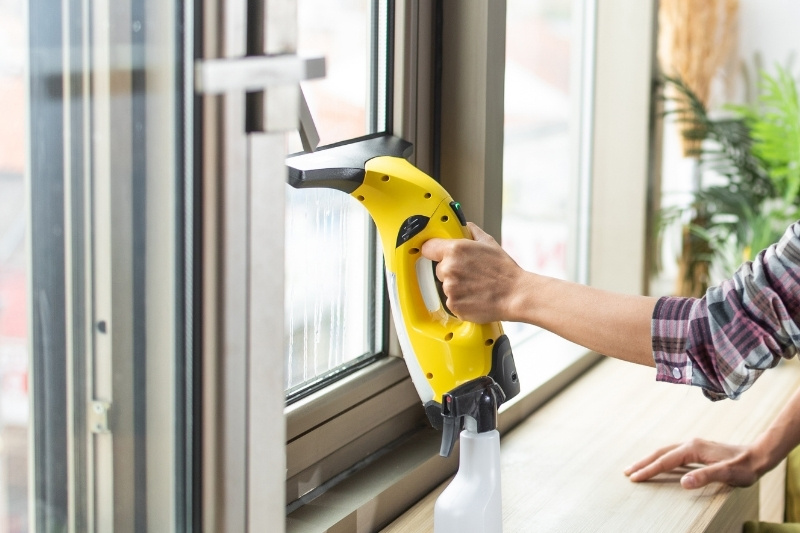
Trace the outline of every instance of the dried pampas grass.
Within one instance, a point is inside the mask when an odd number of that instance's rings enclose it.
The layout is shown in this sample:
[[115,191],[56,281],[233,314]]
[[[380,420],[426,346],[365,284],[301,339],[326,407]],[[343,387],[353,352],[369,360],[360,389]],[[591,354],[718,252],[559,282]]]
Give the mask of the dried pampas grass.
[[[737,37],[739,4],[738,0],[661,0],[659,11],[659,31],[658,54],[662,71],[671,76],[680,77],[694,92],[704,105],[708,105],[711,83],[734,49]],[[682,138],[684,156],[696,155],[699,150],[699,140]],[[679,120],[692,119],[679,116]]]

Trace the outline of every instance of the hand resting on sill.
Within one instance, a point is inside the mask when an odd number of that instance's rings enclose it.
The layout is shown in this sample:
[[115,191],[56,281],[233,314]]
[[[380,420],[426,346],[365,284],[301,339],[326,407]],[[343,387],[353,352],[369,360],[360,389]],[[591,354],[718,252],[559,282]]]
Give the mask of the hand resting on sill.
[[627,468],[625,472],[633,482],[645,481],[661,473],[670,471],[681,466],[700,463],[707,466],[690,471],[681,478],[681,485],[687,489],[700,488],[712,482],[722,482],[734,486],[750,486],[762,476],[780,463],[800,442],[800,391],[796,391],[765,432],[749,445],[737,446],[695,439],[679,445],[668,446],[657,451]]

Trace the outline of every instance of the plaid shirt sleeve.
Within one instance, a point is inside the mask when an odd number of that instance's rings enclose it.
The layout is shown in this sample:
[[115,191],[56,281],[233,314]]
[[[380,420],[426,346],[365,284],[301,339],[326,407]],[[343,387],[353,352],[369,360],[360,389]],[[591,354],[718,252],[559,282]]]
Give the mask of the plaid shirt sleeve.
[[800,220],[789,227],[780,241],[760,253],[753,262],[744,263],[731,279],[709,289],[702,299],[670,297],[660,298],[654,310],[651,326],[653,354],[657,370],[657,380],[699,386],[710,400],[718,400],[726,398],[737,399],[764,371],[777,365],[781,358],[793,358],[800,345],[800,226]]

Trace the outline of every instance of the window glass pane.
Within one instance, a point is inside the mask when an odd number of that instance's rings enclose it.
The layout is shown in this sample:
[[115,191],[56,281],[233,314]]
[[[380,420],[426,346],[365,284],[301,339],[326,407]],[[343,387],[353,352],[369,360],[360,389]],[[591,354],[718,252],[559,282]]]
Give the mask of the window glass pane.
[[371,0],[298,0],[298,54],[308,53],[323,54],[326,59],[326,75],[324,79],[303,83],[303,89],[320,136],[320,143],[324,145],[368,134],[368,105],[370,70],[370,51],[371,33],[370,16]]
[[26,298],[27,276],[25,248],[25,236],[27,229],[26,195],[24,178],[25,160],[24,39],[23,1],[18,0],[0,1],[0,114],[3,118],[0,122],[0,443],[0,531],[19,532],[28,530],[27,487],[27,437],[29,418],[27,387],[28,364],[27,341],[27,315]]
[[375,258],[370,252],[372,240],[371,223],[356,200],[342,192],[329,190],[297,190],[287,187],[287,234],[293,237],[286,241],[287,266],[286,275],[286,308],[288,344],[286,353],[287,377],[286,389],[292,391],[344,363],[376,351],[375,315],[378,311],[375,299]]
[[[572,277],[568,263],[569,249],[576,240],[571,233],[574,227],[574,164],[577,157],[573,153],[576,122],[573,116],[576,83],[571,78],[573,67],[573,28],[576,21],[573,11],[573,0],[508,0],[506,55],[504,155],[504,186],[502,232],[503,246],[523,268],[547,275],[566,279]],[[518,324],[507,324],[506,329],[518,339],[524,327]]]
[[[384,306],[382,300],[382,272],[377,252],[375,231],[366,211],[349,195],[333,190],[295,190],[287,185],[286,272],[286,390],[290,400],[325,382],[331,375],[373,356],[382,350]],[[326,79],[303,83],[303,89],[323,145],[386,130],[388,119],[388,31],[388,0],[298,0],[299,54],[323,54],[326,58]],[[299,138],[290,139],[290,151],[301,151]]]

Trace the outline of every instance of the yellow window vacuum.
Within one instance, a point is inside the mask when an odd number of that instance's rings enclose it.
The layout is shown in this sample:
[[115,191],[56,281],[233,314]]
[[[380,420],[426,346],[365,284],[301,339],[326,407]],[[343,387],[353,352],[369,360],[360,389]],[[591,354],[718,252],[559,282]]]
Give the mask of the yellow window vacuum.
[[406,160],[412,151],[412,145],[397,137],[379,134],[325,147],[315,152],[291,156],[287,159],[290,185],[296,188],[332,188],[350,194],[366,208],[377,226],[383,247],[388,294],[401,347],[410,375],[432,425],[443,431],[440,455],[449,456],[460,433],[461,445],[459,474],[436,502],[434,521],[437,533],[449,531],[501,531],[501,516],[499,472],[499,435],[496,430],[497,407],[503,402],[517,395],[520,388],[510,344],[499,322],[478,324],[462,321],[449,311],[441,285],[435,274],[435,264],[419,254],[422,244],[430,238],[471,238],[462,209],[439,183]]

